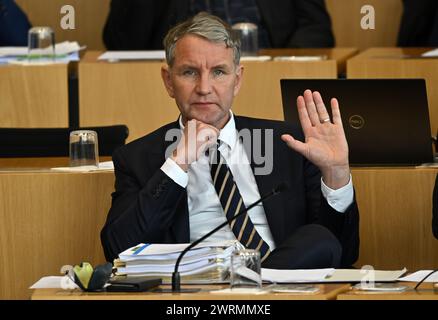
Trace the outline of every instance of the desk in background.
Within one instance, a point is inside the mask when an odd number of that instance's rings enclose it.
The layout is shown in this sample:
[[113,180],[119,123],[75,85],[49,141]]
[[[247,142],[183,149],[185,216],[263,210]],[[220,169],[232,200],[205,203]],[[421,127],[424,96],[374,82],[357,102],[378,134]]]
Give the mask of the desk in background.
[[[8,169],[10,170],[15,169],[19,170],[32,168],[36,169],[40,168],[69,167],[69,158],[67,157],[31,157],[23,157],[21,158],[0,158],[0,170]],[[100,162],[111,161],[113,157],[109,156],[100,156],[99,159]]]
[[[438,86],[438,59],[422,58],[419,56],[431,48],[375,48],[367,50],[347,61],[347,78],[355,79],[362,78],[422,78],[426,79],[427,92],[428,96],[431,131],[432,135],[436,134],[438,127],[438,92],[436,89]],[[392,93],[397,95],[397,92]]]
[[0,127],[30,128],[35,127],[68,127],[69,123],[69,116],[68,79],[69,65],[65,64],[56,64],[58,65],[32,66],[4,65],[0,66]]
[[[254,294],[248,293],[244,294],[216,293],[211,293],[212,290],[217,290],[230,287],[227,285],[201,285],[183,286],[188,287],[201,288],[201,291],[193,293],[157,293],[151,292],[129,293],[88,293],[77,290],[47,289],[35,289],[31,297],[32,300],[332,300],[336,299],[337,295],[348,290],[351,286],[347,284],[323,284],[318,286],[320,287],[320,292],[303,294],[297,293],[272,293]],[[169,286],[163,286],[161,287],[169,288]]]
[[327,48],[305,48],[283,49],[264,49],[260,50],[259,55],[268,55],[273,57],[284,56],[326,56],[328,60],[332,60],[336,61],[337,65],[338,75],[342,75],[346,72],[346,68],[347,60],[359,53],[359,50],[356,48],[342,48],[338,47],[333,49]]
[[[168,96],[161,79],[161,68],[165,62],[151,61],[121,62],[113,63],[96,60],[101,53],[91,51],[86,54],[79,64],[79,87],[80,125],[85,126],[121,124],[126,124],[130,130],[129,141],[136,139],[160,127],[164,124],[176,120],[179,114],[178,110],[173,99]],[[345,60],[354,53],[355,49],[307,49],[301,54],[312,55],[327,54],[331,59],[320,61],[296,62],[285,61],[279,62],[270,61],[266,62],[242,62],[245,68],[242,88],[234,103],[233,110],[236,114],[254,117],[283,120],[283,113],[280,88],[280,78],[337,78],[338,71],[336,59]]]

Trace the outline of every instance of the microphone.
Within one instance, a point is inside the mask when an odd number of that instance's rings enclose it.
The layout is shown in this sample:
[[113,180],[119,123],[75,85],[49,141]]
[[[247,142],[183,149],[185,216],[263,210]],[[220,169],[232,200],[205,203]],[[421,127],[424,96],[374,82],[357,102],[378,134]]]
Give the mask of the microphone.
[[289,185],[285,182],[281,182],[279,185],[263,196],[258,200],[246,208],[243,209],[237,214],[230,219],[221,224],[197,240],[193,242],[182,251],[178,258],[176,262],[174,271],[172,275],[172,292],[193,292],[200,291],[197,289],[188,289],[182,290],[180,286],[180,275],[178,271],[179,266],[180,262],[185,254],[191,249],[231,222],[251,209],[257,205],[261,202],[266,200],[271,197],[280,193],[289,188]]

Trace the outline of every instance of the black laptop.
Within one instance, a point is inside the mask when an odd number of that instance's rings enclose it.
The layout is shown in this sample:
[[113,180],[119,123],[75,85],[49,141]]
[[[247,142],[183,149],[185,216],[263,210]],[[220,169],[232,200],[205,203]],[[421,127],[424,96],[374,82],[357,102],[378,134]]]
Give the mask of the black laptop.
[[281,90],[285,122],[299,123],[298,115],[296,107],[296,98],[307,89],[320,92],[328,110],[331,114],[330,101],[333,96],[339,100],[343,124],[349,146],[350,156],[350,164],[356,166],[416,165],[433,162],[432,142],[426,88],[424,79],[359,79],[337,80],[319,80],[283,79],[281,83]]

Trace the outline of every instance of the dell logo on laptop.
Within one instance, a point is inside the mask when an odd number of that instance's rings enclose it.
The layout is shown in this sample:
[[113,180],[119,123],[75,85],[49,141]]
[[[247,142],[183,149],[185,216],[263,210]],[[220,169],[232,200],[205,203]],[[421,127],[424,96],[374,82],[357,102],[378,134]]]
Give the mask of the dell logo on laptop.
[[365,121],[363,117],[359,115],[354,115],[349,118],[348,122],[351,128],[356,129],[361,129],[364,127],[365,123]]

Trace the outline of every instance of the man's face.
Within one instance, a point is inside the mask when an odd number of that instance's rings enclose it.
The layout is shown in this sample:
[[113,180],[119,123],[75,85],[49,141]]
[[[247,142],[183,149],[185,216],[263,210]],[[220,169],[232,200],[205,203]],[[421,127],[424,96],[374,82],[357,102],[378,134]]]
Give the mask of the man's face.
[[162,68],[162,77],[170,97],[174,98],[183,118],[184,123],[189,120],[195,119],[220,129],[226,124],[229,118],[229,112],[234,98],[240,89],[243,67],[234,65],[233,58],[233,50],[226,47],[225,43],[213,43],[205,39],[192,35],[186,35],[176,43],[173,67]]

